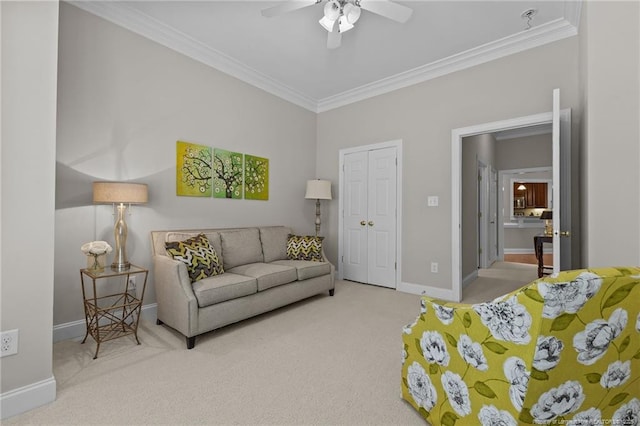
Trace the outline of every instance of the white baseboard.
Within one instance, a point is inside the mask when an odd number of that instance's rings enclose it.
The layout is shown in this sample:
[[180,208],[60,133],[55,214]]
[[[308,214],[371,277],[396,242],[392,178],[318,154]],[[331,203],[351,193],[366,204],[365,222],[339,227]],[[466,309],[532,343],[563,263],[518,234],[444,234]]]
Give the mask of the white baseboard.
[[478,270],[476,269],[470,274],[465,277],[462,282],[462,288],[464,288],[466,287],[472,282],[478,278]]
[[[504,250],[504,254],[535,254],[535,252],[533,248],[530,249],[526,248],[505,248]],[[543,253],[548,254],[554,253],[553,252],[553,247],[551,246],[544,246],[543,249]]]
[[446,289],[427,286],[412,283],[402,282],[397,286],[397,290],[407,293],[419,295],[425,295],[433,298],[450,301],[454,300],[453,293],[453,289]]
[[[84,319],[81,320],[55,325],[53,329],[53,343],[71,339],[80,339],[84,337],[86,330],[86,324]],[[157,303],[152,303],[154,304],[142,305],[141,318],[146,320],[155,322],[157,315]]]
[[504,250],[504,254],[534,254],[535,252],[533,248],[530,249],[526,248],[505,248]]
[[55,401],[56,397],[56,382],[53,376],[48,379],[38,382],[13,390],[0,394],[0,419],[4,420]]

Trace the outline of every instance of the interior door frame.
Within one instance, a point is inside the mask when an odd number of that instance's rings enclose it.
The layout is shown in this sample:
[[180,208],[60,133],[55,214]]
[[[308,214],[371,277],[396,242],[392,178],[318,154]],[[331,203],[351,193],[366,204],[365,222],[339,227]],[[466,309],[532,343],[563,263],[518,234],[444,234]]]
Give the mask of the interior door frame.
[[488,172],[489,166],[480,160],[477,160],[477,190],[478,212],[478,257],[477,268],[487,268],[488,266],[487,248],[488,232],[488,186],[487,188]]
[[386,148],[396,148],[396,154],[397,164],[396,171],[397,175],[396,184],[396,272],[395,277],[396,281],[395,289],[397,290],[401,282],[402,260],[402,208],[403,204],[402,199],[402,176],[403,178],[402,165],[403,161],[402,140],[392,140],[392,141],[377,143],[350,148],[346,148],[339,150],[339,184],[338,211],[339,215],[338,222],[338,257],[337,262],[338,266],[337,275],[338,279],[343,280],[343,260],[344,250],[343,246],[344,242],[343,230],[344,222],[344,192],[343,188],[344,182],[344,156],[350,154],[360,152]]
[[[452,197],[451,211],[452,215],[451,224],[452,234],[451,255],[452,301],[460,302],[462,298],[462,273],[461,266],[462,252],[461,229],[462,181],[461,177],[462,169],[462,142],[463,138],[477,135],[553,123],[553,112],[548,112],[494,122],[480,124],[452,130],[452,154],[451,161]],[[562,109],[560,113],[561,118],[565,119],[571,115],[571,109]],[[570,149],[571,143],[570,138],[562,142],[562,149]],[[565,155],[564,159],[569,162],[571,155]],[[569,200],[565,204],[571,205]]]

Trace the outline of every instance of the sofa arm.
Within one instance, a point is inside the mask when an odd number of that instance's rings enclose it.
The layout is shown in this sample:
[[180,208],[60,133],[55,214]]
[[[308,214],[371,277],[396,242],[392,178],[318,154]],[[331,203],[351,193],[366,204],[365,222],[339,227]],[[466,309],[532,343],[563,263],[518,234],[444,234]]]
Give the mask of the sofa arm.
[[444,302],[425,297],[421,298],[421,313],[414,323],[404,328],[403,335],[402,396],[432,424],[456,424],[478,423],[482,416],[509,416],[513,419],[504,424],[517,424],[523,405],[534,355],[542,308],[541,301],[532,299],[524,292],[518,291],[491,302],[472,305]]
[[186,266],[183,262],[175,260],[163,255],[155,255],[153,259],[154,265],[155,288],[158,306],[158,319],[188,337],[196,335],[198,323],[198,304],[192,289]]

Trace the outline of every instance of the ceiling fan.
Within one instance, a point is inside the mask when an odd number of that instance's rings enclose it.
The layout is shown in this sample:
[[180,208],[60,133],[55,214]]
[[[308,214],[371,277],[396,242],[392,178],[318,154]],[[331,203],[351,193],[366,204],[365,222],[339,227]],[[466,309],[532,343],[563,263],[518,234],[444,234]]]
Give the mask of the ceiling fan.
[[324,8],[324,16],[318,21],[328,32],[327,47],[331,49],[338,48],[341,44],[341,38],[343,33],[353,28],[356,21],[359,19],[362,9],[401,23],[406,22],[412,14],[413,10],[409,8],[393,2],[389,0],[288,0],[276,6],[261,10],[264,17],[273,17],[299,9],[321,3],[326,1]]

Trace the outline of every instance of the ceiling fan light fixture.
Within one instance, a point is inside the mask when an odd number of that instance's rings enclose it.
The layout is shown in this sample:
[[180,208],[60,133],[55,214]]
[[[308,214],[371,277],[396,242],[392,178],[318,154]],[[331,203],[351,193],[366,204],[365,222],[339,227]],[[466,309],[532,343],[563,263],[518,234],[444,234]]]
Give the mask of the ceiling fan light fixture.
[[324,9],[324,16],[319,21],[320,25],[324,28],[329,32],[332,32],[336,21],[340,17],[341,13],[341,6],[337,0],[331,0],[326,3]]
[[349,22],[347,18],[345,16],[341,16],[339,19],[339,33],[343,33],[353,28],[354,28],[353,24]]
[[337,20],[339,17],[341,13],[341,7],[340,3],[336,0],[332,0],[328,1],[324,8],[324,16],[329,19],[333,21]]
[[361,11],[360,7],[352,3],[346,3],[343,8],[343,15],[346,19],[348,23],[352,25],[356,23],[360,17]]
[[332,32],[334,25],[336,21],[334,20],[330,20],[325,16],[319,20],[320,25],[326,30],[329,32]]

